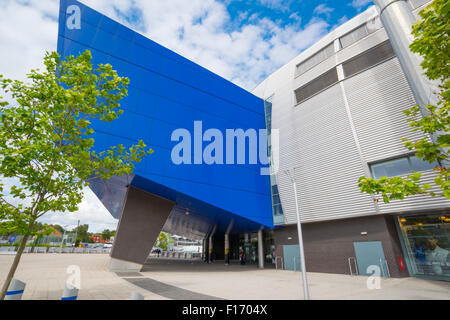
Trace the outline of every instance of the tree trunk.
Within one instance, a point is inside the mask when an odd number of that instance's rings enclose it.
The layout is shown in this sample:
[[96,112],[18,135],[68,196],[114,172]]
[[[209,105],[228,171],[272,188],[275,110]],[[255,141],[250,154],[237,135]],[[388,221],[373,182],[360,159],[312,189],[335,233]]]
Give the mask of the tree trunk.
[[16,254],[12,265],[9,271],[8,275],[0,293],[0,300],[4,300],[9,286],[13,278],[19,263],[27,241],[29,237],[29,235],[25,235],[21,241],[19,248]]

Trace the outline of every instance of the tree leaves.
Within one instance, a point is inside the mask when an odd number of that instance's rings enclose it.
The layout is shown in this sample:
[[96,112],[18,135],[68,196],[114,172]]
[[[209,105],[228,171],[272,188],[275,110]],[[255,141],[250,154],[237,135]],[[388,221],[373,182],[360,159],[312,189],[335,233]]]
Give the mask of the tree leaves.
[[[12,231],[23,234],[32,234],[30,227],[42,215],[51,211],[76,211],[83,195],[82,190],[93,176],[108,179],[115,175],[129,174],[133,171],[134,165],[152,152],[142,140],[127,148],[121,145],[98,152],[94,152],[92,121],[113,121],[123,112],[120,108],[120,102],[127,94],[128,78],[119,76],[109,63],[94,68],[91,62],[92,56],[88,50],[76,57],[70,56],[62,60],[56,52],[46,53],[44,60],[45,71],[33,70],[27,75],[28,83],[6,79],[0,75],[0,87],[4,92],[8,91],[16,102],[12,105],[0,98],[0,173],[1,177],[16,177],[20,182],[20,186],[12,186],[8,193],[3,190],[0,199],[0,229]],[[6,198],[13,198],[16,203],[22,201],[18,206],[8,202]]]
[[[449,173],[446,167],[449,162],[448,151],[450,144],[450,119],[449,115],[450,81],[450,23],[450,2],[446,0],[435,0],[418,14],[423,18],[412,26],[415,38],[410,47],[411,51],[420,54],[423,58],[422,66],[428,78],[440,82],[438,95],[440,99],[436,106],[428,105],[424,106],[425,116],[421,115],[421,108],[417,105],[405,111],[408,123],[414,132],[420,132],[424,138],[414,141],[407,139],[401,139],[407,149],[414,152],[416,157],[431,163],[437,162],[441,164],[434,169],[436,176],[433,183],[442,190],[440,195],[450,199],[450,190]],[[430,184],[420,184],[421,174],[413,173],[405,178],[399,177],[388,178],[384,177],[378,180],[362,177],[358,181],[361,192],[372,194],[381,195],[385,203],[395,199],[403,199],[408,196],[419,194],[435,195]]]

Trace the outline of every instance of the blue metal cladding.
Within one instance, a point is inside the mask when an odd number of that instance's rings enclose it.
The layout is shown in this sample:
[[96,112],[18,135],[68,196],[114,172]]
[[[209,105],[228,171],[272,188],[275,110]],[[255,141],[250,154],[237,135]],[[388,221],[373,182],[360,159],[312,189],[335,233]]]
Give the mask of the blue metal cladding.
[[[204,131],[210,128],[217,128],[225,135],[225,129],[265,129],[264,104],[262,100],[241,88],[185,58],[76,1],[61,0],[58,39],[58,51],[61,56],[77,55],[89,48],[93,56],[93,64],[110,63],[119,75],[130,78],[129,96],[122,101],[123,115],[111,123],[93,122],[95,147],[99,150],[120,143],[128,147],[141,139],[155,152],[136,166],[133,176],[127,178],[132,185],[176,202],[179,208],[189,208],[194,212],[202,212],[197,216],[224,224],[234,220],[235,228],[240,226],[243,231],[262,227],[273,227],[272,208],[269,176],[260,175],[261,164],[209,165],[205,164],[175,165],[171,159],[171,151],[176,142],[171,141],[171,134],[175,129],[184,128],[190,131],[193,140],[194,121],[202,121]],[[80,8],[80,26],[75,28],[67,21],[72,18],[71,5]],[[107,205],[102,196],[100,182],[91,186],[113,216],[118,217],[119,211]]]

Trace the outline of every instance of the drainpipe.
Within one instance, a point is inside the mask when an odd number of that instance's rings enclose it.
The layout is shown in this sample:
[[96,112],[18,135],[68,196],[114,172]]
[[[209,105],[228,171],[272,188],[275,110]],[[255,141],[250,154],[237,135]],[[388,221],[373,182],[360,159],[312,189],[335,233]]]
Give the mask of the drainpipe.
[[421,65],[422,60],[421,56],[410,51],[409,46],[415,38],[411,35],[412,25],[416,20],[408,3],[404,0],[373,0],[376,6],[385,29],[395,53],[399,61],[416,101],[422,110],[423,116],[425,111],[424,105],[436,105],[438,98],[432,91],[436,91],[437,86],[430,81],[423,73]]

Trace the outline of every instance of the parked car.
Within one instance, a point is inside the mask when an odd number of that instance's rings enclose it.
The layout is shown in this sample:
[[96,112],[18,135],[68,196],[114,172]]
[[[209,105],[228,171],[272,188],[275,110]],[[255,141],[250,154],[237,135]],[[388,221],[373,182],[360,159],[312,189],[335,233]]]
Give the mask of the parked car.
[[103,248],[112,248],[113,244],[112,246],[112,243],[109,243],[105,242]]

